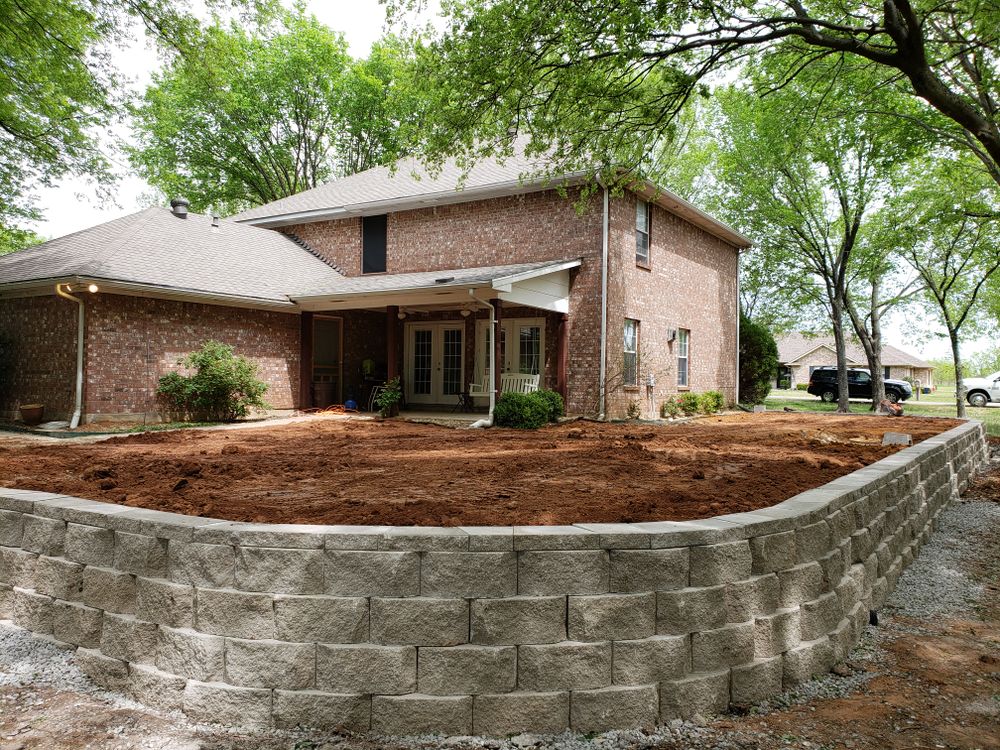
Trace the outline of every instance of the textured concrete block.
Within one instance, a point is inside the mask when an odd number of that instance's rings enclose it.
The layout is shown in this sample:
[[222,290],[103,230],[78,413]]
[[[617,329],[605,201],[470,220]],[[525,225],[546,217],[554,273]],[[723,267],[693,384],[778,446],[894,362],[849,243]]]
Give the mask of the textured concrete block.
[[53,601],[51,597],[39,594],[32,590],[24,589],[14,586],[13,593],[12,618],[15,625],[35,633],[52,635],[53,630]]
[[364,598],[320,596],[275,596],[274,605],[276,636],[278,640],[300,642],[351,643],[367,640],[369,629],[369,601]]
[[318,644],[317,649],[317,688],[335,693],[392,694],[412,693],[417,689],[417,649],[411,646],[343,645],[330,645]]
[[580,643],[570,641],[556,644],[522,646],[518,648],[518,689],[541,692],[588,689],[610,686],[612,681],[612,647],[610,643]]
[[34,587],[37,592],[68,601],[76,601],[82,597],[83,589],[83,565],[59,558],[39,556],[34,567]]
[[235,581],[235,552],[232,546],[183,542],[171,539],[168,548],[168,563],[170,580],[177,583],[188,584],[199,587],[222,588],[233,588]]
[[136,580],[136,603],[135,612],[138,619],[173,627],[194,627],[194,589],[191,585],[177,584],[164,580],[139,577]]
[[816,640],[804,642],[784,654],[783,675],[783,684],[785,689],[805,681],[814,676],[826,673],[835,665],[835,654],[828,638],[824,637]]
[[645,638],[653,635],[656,630],[656,596],[654,592],[631,594],[614,594],[591,596],[568,596],[568,636],[570,640],[579,641],[632,640]]
[[848,659],[851,651],[857,642],[853,620],[846,616],[829,634],[830,643],[834,653],[834,662],[844,661]]
[[420,557],[418,553],[409,552],[326,551],[325,593],[341,596],[372,596],[395,597],[417,596],[420,592]]
[[500,553],[478,552],[432,552],[424,554],[420,575],[420,592],[422,596],[439,597],[490,598],[511,597],[517,594],[517,570],[516,556],[513,552]]
[[691,654],[690,635],[681,636],[656,636],[640,640],[614,641],[613,646],[613,681],[615,685],[646,685],[681,677],[691,671]]
[[0,619],[9,619],[13,617],[13,610],[14,596],[13,587],[6,584],[0,584]]
[[780,596],[780,584],[777,576],[773,573],[755,577],[726,585],[724,597],[726,605],[728,621],[732,623],[740,623],[749,621],[758,616],[774,612],[778,607]]
[[188,678],[205,681],[222,680],[224,673],[224,639],[218,636],[206,635],[189,629],[176,629],[162,626],[158,629],[155,665],[163,671]]
[[0,581],[12,586],[30,589],[34,587],[34,574],[38,555],[14,548],[0,547]]
[[322,594],[324,587],[325,553],[319,550],[277,549],[254,547],[241,547],[236,550],[235,572],[237,589],[252,591],[298,594]]
[[804,602],[800,605],[800,616],[801,638],[806,641],[812,641],[829,634],[837,625],[843,617],[843,612],[835,592],[830,592],[810,601]]
[[823,571],[824,581],[823,586],[825,591],[829,591],[833,589],[848,569],[844,555],[839,549],[835,549],[818,560]]
[[270,640],[246,640],[227,638],[225,644],[225,681],[231,684],[248,687],[279,688],[292,690],[309,688],[315,686],[316,648],[314,644],[293,644]]
[[168,574],[168,541],[145,535],[120,532],[116,532],[116,541],[114,557],[114,565],[115,569],[141,576],[157,578],[166,578]]
[[657,593],[657,634],[678,635],[721,627],[727,623],[727,613],[724,586],[705,588],[691,588]]
[[779,579],[781,586],[781,607],[799,606],[802,602],[817,598],[823,592],[824,584],[824,575],[821,567],[816,561],[778,572]]
[[472,731],[472,716],[473,700],[471,696],[428,696],[414,694],[402,696],[374,696],[372,700],[372,731],[379,734],[392,735],[422,735],[426,734],[467,735]]
[[181,710],[183,706],[183,692],[187,682],[187,678],[166,673],[150,665],[131,663],[128,667],[128,677],[125,690],[128,695],[138,702],[158,708],[165,711]]
[[661,591],[680,589],[687,586],[689,573],[689,553],[687,547],[672,549],[646,550],[610,550],[610,587],[612,592],[638,592]]
[[772,658],[754,660],[750,663],[733,667],[731,674],[731,700],[733,704],[748,706],[757,704],[770,697],[780,694],[783,688],[783,659],[780,655]]
[[746,663],[754,659],[754,622],[735,624],[713,630],[706,630],[692,634],[692,667],[695,672],[710,672],[719,671],[724,668]]
[[[74,655],[74,661],[81,671],[89,677],[97,685],[108,690],[120,691],[125,688],[128,678],[128,666],[125,662],[108,657],[95,650],[84,648],[78,648]],[[160,705],[157,701],[154,705]]]
[[157,641],[157,624],[142,621],[130,616],[105,613],[100,641],[100,650],[107,656],[125,661],[146,664],[154,664]]
[[15,547],[22,547],[23,531],[25,514],[7,510],[0,510],[0,546]]
[[198,629],[207,633],[239,638],[260,639],[273,638],[275,630],[273,604],[272,596],[261,594],[198,588],[196,603],[196,621]]
[[370,617],[371,641],[378,644],[436,646],[450,646],[468,642],[469,630],[469,603],[461,599],[442,599],[420,598],[398,599],[372,598]]
[[272,695],[270,690],[230,686],[222,683],[208,683],[192,680],[185,687],[183,701],[183,712],[194,721],[219,723],[239,727],[255,727],[266,726],[270,724],[272,706]]
[[657,722],[660,710],[657,685],[645,686],[617,686],[594,690],[573,691],[571,705],[571,728],[577,732],[601,732],[613,729],[624,729],[644,726],[653,727]]
[[750,577],[752,569],[752,556],[749,543],[744,540],[718,544],[690,547],[690,583],[691,587],[718,585],[740,580]]
[[857,529],[851,536],[851,563],[863,562],[874,550],[875,544],[867,527]]
[[66,523],[61,520],[31,515],[23,515],[23,538],[21,544],[11,546],[21,546],[24,550],[40,554],[57,557],[63,555],[65,551]]
[[831,529],[824,519],[818,522],[801,527],[796,530],[797,562],[801,564],[816,560],[825,555],[832,549],[833,545]]
[[529,692],[513,692],[503,694],[474,696],[474,734],[503,736],[527,732],[549,734],[560,733],[569,728],[570,696],[568,692],[533,693]]
[[311,728],[330,731],[366,732],[370,728],[371,710],[371,696],[335,694],[309,690],[299,690],[295,691],[275,690],[273,698],[273,719],[275,726],[282,729]]
[[418,692],[430,695],[463,695],[479,693],[500,693],[514,690],[517,679],[515,647],[493,647],[470,645],[444,648],[426,647],[419,649],[418,662]]
[[606,550],[581,550],[577,551],[530,551],[520,553],[518,561],[518,594],[537,596],[575,594],[596,594],[609,592],[609,556]]
[[113,566],[114,544],[114,532],[109,529],[70,523],[67,525],[64,545],[66,557],[75,562],[107,568]]
[[553,643],[566,640],[567,634],[566,626],[567,608],[566,597],[520,597],[504,599],[480,599],[471,601],[471,642],[484,645],[511,645]]
[[794,530],[752,538],[750,542],[752,557],[752,572],[757,575],[781,570],[792,567],[796,564],[797,556]]
[[130,574],[102,568],[87,566],[83,572],[83,591],[82,596],[83,602],[90,606],[120,614],[130,614],[135,612],[136,596],[135,577]]
[[792,648],[797,647],[801,640],[800,631],[800,613],[798,608],[789,608],[776,611],[774,614],[761,616],[755,619],[755,657],[761,658],[777,656]]
[[52,615],[53,635],[56,640],[90,649],[95,649],[99,647],[101,637],[103,613],[100,609],[95,609],[81,604],[55,600],[52,606]]
[[665,723],[678,718],[688,719],[696,715],[710,716],[727,712],[730,700],[730,671],[726,670],[721,672],[696,674],[675,680],[668,680],[660,683],[660,719]]

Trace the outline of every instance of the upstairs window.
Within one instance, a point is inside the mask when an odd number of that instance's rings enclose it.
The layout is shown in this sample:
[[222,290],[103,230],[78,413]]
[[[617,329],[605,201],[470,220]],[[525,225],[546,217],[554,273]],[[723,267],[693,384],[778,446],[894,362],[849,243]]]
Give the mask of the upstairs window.
[[624,336],[623,385],[634,386],[638,384],[638,349],[639,321],[632,319],[625,319]]
[[362,217],[362,274],[377,273],[382,273],[386,271],[387,219],[386,215]]
[[650,215],[649,202],[638,200],[636,204],[636,263],[642,265],[649,265],[649,239]]
[[677,382],[680,387],[689,387],[689,343],[690,331],[687,329],[678,329],[677,336],[677,353],[678,358],[677,371],[678,378]]

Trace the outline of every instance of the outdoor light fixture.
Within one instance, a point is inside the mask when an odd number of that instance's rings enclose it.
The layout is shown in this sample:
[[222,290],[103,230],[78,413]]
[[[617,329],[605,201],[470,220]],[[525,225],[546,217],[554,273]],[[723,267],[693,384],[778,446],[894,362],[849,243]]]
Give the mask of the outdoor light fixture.
[[406,318],[406,312],[405,312],[401,310],[397,313],[398,320],[402,320]]
[[469,309],[465,308],[464,307],[461,311],[461,313],[462,317],[466,317],[470,316],[471,312]]
[[91,293],[96,293],[100,290],[99,289],[98,285],[91,283],[88,287],[88,291]]

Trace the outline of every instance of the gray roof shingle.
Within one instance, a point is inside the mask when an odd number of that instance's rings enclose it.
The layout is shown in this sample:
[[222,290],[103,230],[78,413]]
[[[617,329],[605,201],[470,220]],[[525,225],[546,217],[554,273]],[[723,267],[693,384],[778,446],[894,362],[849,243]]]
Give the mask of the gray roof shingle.
[[[819,346],[826,346],[835,351],[834,336],[812,336],[799,333],[776,337],[780,363],[794,362]],[[884,366],[907,366],[925,368],[933,368],[931,364],[920,358],[903,351],[891,345],[883,344],[882,361]],[[855,339],[848,339],[846,346],[848,359],[862,366],[867,366],[867,359],[862,346]]]

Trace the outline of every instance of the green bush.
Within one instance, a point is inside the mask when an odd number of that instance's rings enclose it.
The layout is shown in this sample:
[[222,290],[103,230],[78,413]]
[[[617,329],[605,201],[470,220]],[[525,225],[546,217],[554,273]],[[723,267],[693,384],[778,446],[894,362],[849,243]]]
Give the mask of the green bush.
[[564,401],[562,395],[555,391],[544,389],[540,389],[529,395],[545,403],[549,414],[548,421],[555,422],[564,415]]
[[630,420],[638,420],[641,416],[641,408],[639,402],[636,400],[630,400],[627,405],[626,418]]
[[725,405],[725,400],[722,392],[714,391],[708,391],[698,396],[699,410],[705,414],[713,414],[722,410]]
[[177,417],[202,421],[233,421],[246,417],[251,408],[269,408],[263,398],[268,386],[257,378],[258,366],[243,357],[234,355],[232,347],[210,340],[199,350],[178,361],[179,365],[193,373],[185,375],[175,371],[160,378],[157,393],[158,398]]
[[806,391],[808,388],[808,383],[799,383],[797,384],[796,385],[796,390],[801,391]]
[[675,397],[671,396],[666,399],[661,405],[660,414],[661,418],[675,418],[679,416],[681,412],[681,409]]
[[684,414],[689,416],[695,414],[699,411],[699,398],[697,394],[690,392],[681,393],[677,398],[677,403],[680,409]]
[[753,321],[741,312],[740,322],[739,361],[739,395],[741,401],[752,404],[759,404],[765,400],[771,389],[771,384],[778,365],[778,351],[773,335],[766,327]]
[[550,405],[546,397],[539,397],[537,393],[524,393],[506,392],[501,394],[497,400],[494,409],[494,422],[497,426],[521,429],[537,429],[550,421]]
[[389,380],[375,398],[375,402],[378,407],[382,417],[387,417],[398,413],[398,404],[401,403],[403,395],[400,377],[396,377]]

